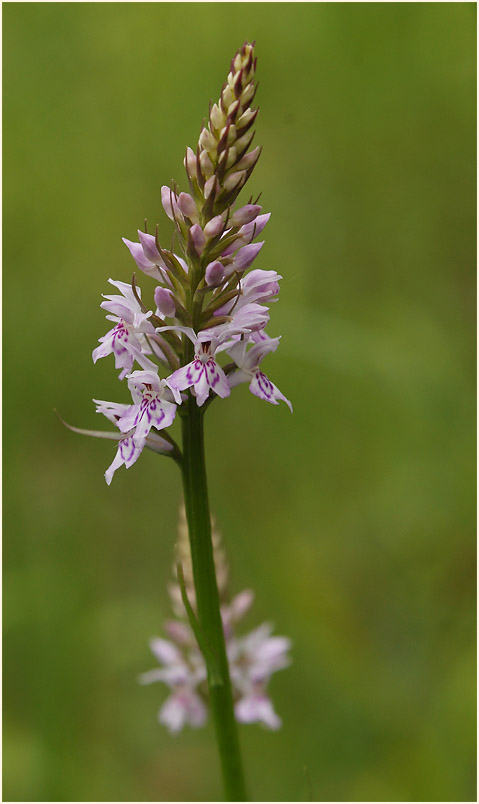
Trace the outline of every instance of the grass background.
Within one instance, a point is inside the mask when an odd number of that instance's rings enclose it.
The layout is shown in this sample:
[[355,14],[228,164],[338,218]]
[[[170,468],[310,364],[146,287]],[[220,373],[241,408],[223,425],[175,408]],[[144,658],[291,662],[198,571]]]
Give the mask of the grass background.
[[109,358],[92,367],[91,351],[107,328],[99,304],[109,277],[129,281],[134,265],[120,237],[134,238],[145,217],[160,224],[160,239],[169,244],[171,227],[159,204],[159,187],[174,177],[183,185],[183,148],[195,143],[210,99],[217,98],[232,55],[245,39],[257,41],[260,113],[256,138],[265,148],[250,185],[273,214],[257,267],[277,269],[284,277],[280,302],[272,308],[271,335],[283,334],[280,351],[268,359],[266,371],[295,405],[295,413],[263,404],[242,387],[208,415],[208,462],[212,505],[225,536],[236,591],[252,586],[257,596],[247,627],[268,619],[294,640],[294,665],[273,679],[271,691],[284,728],[274,735],[254,726],[240,728],[251,792],[256,800],[308,800],[310,783],[314,800],[475,800],[475,336],[475,4],[327,4],[12,3],[4,5],[4,448],[4,798],[8,800],[215,800],[220,793],[212,728],[171,737],[156,721],[156,710],[166,696],[162,686],[141,688],[135,676],[154,665],[146,643],[169,613],[166,584],[170,576],[180,484],[175,466],[149,453],[107,487],[102,475],[112,458],[112,445],[67,433],[53,415],[54,406],[76,426],[98,427],[91,398],[127,401]]

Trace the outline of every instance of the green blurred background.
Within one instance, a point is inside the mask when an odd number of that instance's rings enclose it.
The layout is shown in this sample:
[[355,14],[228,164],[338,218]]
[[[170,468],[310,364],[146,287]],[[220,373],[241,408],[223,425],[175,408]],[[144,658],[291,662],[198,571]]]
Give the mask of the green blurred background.
[[175,177],[185,189],[182,162],[185,146],[195,144],[210,99],[217,98],[232,56],[245,39],[257,41],[260,115],[256,135],[265,150],[249,186],[273,214],[257,267],[277,270],[285,277],[268,332],[284,335],[280,350],[268,359],[266,371],[295,405],[295,413],[263,404],[243,387],[208,413],[208,459],[211,501],[226,541],[236,591],[252,586],[258,596],[245,628],[269,619],[294,641],[294,664],[272,680],[271,692],[285,726],[277,734],[247,725],[240,729],[251,792],[256,800],[308,800],[357,800],[475,800],[475,273],[475,7],[473,3],[405,4],[12,4],[4,4],[4,320],[5,324],[4,735],[4,798],[8,800],[211,800],[221,795],[212,727],[171,737],[155,720],[166,691],[162,686],[139,687],[136,676],[155,665],[146,643],[170,613],[166,590],[172,559],[181,480],[174,465],[150,452],[107,487],[102,476],[114,453],[112,444],[79,437],[61,428],[52,408],[77,426],[98,427],[91,397],[127,401],[110,358],[93,367],[90,353],[107,328],[99,303],[109,276],[129,282],[134,264],[120,237],[134,238],[145,217],[160,224],[160,239],[169,244],[172,228],[159,203],[159,187]]

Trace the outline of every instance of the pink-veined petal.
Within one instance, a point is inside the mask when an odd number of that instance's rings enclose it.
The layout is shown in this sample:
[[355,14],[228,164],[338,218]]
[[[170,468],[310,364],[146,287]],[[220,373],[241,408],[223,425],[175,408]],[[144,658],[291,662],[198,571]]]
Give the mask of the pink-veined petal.
[[[175,417],[176,409],[176,405],[161,399],[158,395],[154,395],[151,399],[149,394],[145,392],[143,399],[139,406],[135,419],[136,431],[134,437],[135,441],[141,440],[146,438],[152,426],[159,430],[170,426]],[[122,432],[131,421],[132,413],[127,411],[125,415],[119,420],[118,425]]]
[[198,382],[202,372],[202,365],[201,361],[195,358],[192,362],[180,368],[167,378],[167,384],[172,390],[176,389],[180,391],[188,388]]
[[224,398],[230,395],[230,389],[227,378],[222,368],[216,362],[212,357],[205,363],[206,376],[208,384],[215,393],[222,398]]
[[139,404],[135,405],[130,405],[123,414],[120,418],[117,423],[119,428],[122,432],[126,433],[136,427],[138,417],[140,409],[140,405]]
[[110,485],[114,474],[117,469],[123,465],[127,468],[130,468],[136,461],[141,453],[144,445],[144,441],[140,443],[135,443],[131,435],[120,440],[118,446],[118,450],[112,463],[105,472],[105,479],[108,485]]
[[268,378],[265,374],[258,370],[257,370],[252,379],[249,388],[252,393],[262,399],[276,405],[279,404],[280,400],[285,402],[288,406],[291,412],[293,412],[292,404]]
[[198,378],[194,384],[194,388],[196,396],[197,405],[201,407],[209,396],[210,386],[208,380],[206,369],[206,364],[202,363],[201,366],[201,371],[198,376]]

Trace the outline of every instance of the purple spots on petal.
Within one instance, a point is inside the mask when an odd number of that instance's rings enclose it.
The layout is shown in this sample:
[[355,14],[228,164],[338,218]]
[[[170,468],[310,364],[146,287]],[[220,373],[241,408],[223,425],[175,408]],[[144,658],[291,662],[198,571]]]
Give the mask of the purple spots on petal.
[[274,398],[274,391],[272,383],[269,380],[261,371],[256,371],[256,377],[259,388],[264,395],[269,399]]
[[119,450],[122,460],[126,463],[133,458],[135,450],[135,446],[133,442],[133,438],[130,436],[119,442]]
[[127,327],[123,321],[117,324],[113,331],[112,338],[113,344],[115,345],[117,341],[123,340],[126,344],[129,339],[129,331]]
[[[220,380],[220,376],[217,370],[216,362],[212,359],[209,359],[206,364],[206,376],[209,386],[214,389],[214,388]],[[208,373],[211,375],[208,377]]]
[[165,417],[165,413],[163,409],[160,409],[159,414],[157,414],[156,419],[156,421],[157,425],[161,423]]
[[202,361],[196,358],[192,362],[188,367],[186,373],[186,379],[189,385],[195,384],[201,376],[203,367]]

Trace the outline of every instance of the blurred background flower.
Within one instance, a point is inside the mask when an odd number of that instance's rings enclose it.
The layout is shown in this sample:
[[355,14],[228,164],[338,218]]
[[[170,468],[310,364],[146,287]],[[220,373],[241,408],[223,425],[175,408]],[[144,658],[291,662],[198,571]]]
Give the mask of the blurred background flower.
[[7,4],[4,9],[5,528],[4,533],[4,799],[9,800],[210,800],[217,793],[216,756],[211,726],[172,737],[155,722],[159,690],[136,685],[149,659],[147,641],[169,613],[167,589],[181,483],[174,466],[151,452],[107,488],[102,474],[116,451],[115,443],[83,439],[64,430],[52,413],[55,406],[73,425],[99,426],[90,398],[119,399],[119,383],[107,360],[93,366],[90,355],[105,327],[99,300],[110,276],[129,282],[133,263],[120,238],[135,239],[146,215],[165,243],[172,232],[161,210],[160,186],[183,175],[184,146],[197,140],[207,97],[216,98],[231,56],[246,38],[257,42],[259,89],[258,143],[266,146],[249,185],[272,215],[257,267],[282,274],[282,299],[272,309],[270,335],[283,334],[281,351],[269,357],[268,371],[296,409],[264,405],[243,388],[207,413],[207,448],[211,502],[226,543],[235,589],[256,588],[255,612],[247,627],[269,618],[294,642],[294,664],[270,684],[284,727],[274,734],[246,724],[241,733],[251,789],[258,800],[305,800],[310,782],[314,800],[472,800],[475,796],[475,455],[474,444],[475,398],[475,5],[469,4],[256,4],[167,4],[46,4]]

